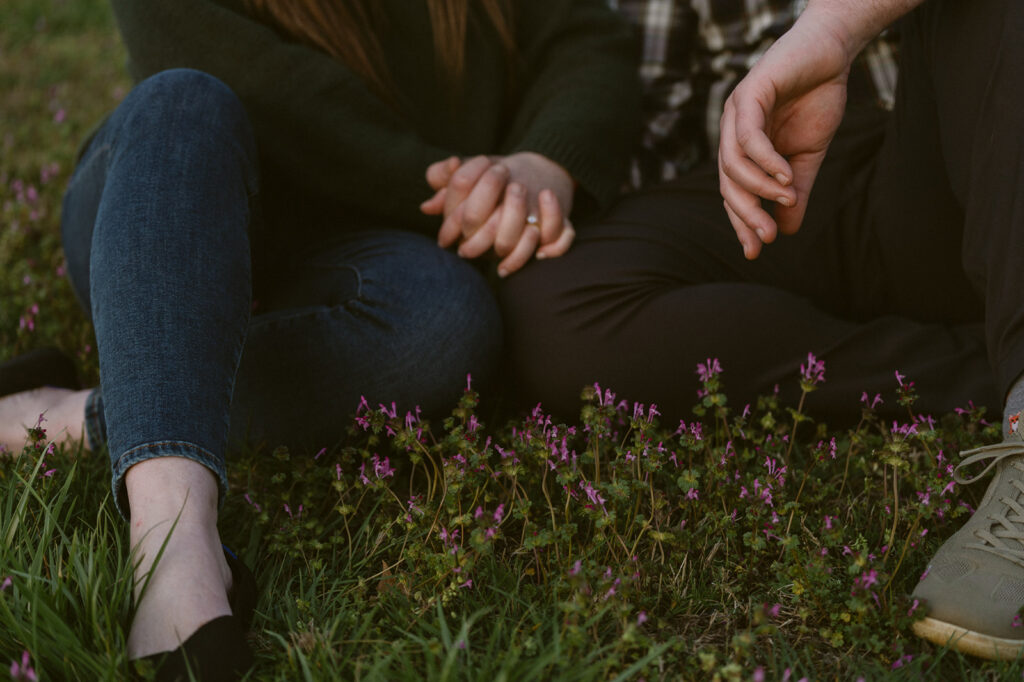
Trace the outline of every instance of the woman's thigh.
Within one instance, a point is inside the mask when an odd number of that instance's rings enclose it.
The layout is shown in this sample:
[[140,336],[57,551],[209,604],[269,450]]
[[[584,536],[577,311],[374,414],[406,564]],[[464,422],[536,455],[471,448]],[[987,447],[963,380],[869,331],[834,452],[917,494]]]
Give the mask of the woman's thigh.
[[335,443],[343,434],[349,418],[364,397],[371,405],[396,403],[398,410],[422,409],[425,414],[441,415],[454,406],[471,373],[475,385],[485,385],[494,375],[502,339],[501,319],[491,290],[476,268],[421,235],[393,230],[369,230],[339,236],[326,245],[315,245],[292,261],[256,304],[238,375],[232,410],[232,439],[246,438],[306,447],[319,447]]

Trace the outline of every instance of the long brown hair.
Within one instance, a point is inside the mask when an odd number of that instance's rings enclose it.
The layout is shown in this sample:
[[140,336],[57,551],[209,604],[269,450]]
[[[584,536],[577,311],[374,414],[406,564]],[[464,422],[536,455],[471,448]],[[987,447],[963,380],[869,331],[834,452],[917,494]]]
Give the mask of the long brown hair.
[[[276,28],[293,39],[321,50],[339,59],[366,81],[370,88],[392,103],[394,94],[377,32],[382,24],[376,0],[245,0],[248,9],[254,17]],[[503,8],[504,0],[426,0],[434,38],[435,56],[441,72],[450,85],[457,86],[461,83],[465,68],[465,48],[470,1],[480,2],[509,55],[514,54],[514,39],[510,20]]]

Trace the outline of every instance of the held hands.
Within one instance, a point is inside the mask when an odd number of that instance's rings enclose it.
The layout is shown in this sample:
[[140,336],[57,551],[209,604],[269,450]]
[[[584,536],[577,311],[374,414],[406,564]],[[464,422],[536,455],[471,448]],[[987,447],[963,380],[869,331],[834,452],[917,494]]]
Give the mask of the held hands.
[[477,258],[492,249],[501,259],[497,272],[503,277],[519,269],[535,254],[538,259],[560,256],[567,251],[575,236],[575,231],[568,218],[572,205],[574,185],[572,178],[564,168],[543,156],[532,152],[522,152],[502,157],[477,156],[463,161],[455,157],[434,163],[426,170],[427,181],[437,193],[421,205],[421,210],[428,215],[444,215],[444,220],[438,234],[438,243],[445,248],[459,241],[458,254],[465,258]]
[[[718,155],[720,186],[726,211],[747,258],[754,259],[759,255],[762,245],[773,242],[779,232],[791,235],[798,230],[804,216],[811,189],[828,147],[842,118],[846,100],[847,76],[855,51],[851,52],[827,14],[813,12],[811,4],[789,32],[776,41],[735,89],[726,102],[721,122],[720,146]],[[762,199],[775,203],[774,217],[762,207]]]

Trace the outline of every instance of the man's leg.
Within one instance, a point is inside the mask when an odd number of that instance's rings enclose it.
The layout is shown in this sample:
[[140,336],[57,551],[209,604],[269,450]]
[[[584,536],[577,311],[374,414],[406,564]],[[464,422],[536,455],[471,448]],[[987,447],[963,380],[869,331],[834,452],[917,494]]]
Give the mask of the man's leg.
[[[1010,0],[977,3],[939,0],[925,4],[903,22],[900,90],[892,128],[881,153],[869,211],[888,280],[894,285],[893,307],[921,305],[943,309],[963,304],[936,300],[915,301],[901,294],[919,281],[954,276],[977,300],[983,310],[987,351],[1000,397],[1010,394],[1005,411],[1008,416],[1024,408],[1024,391],[1011,390],[1024,368],[1024,285],[1018,265],[1024,255],[1024,141],[1021,132],[1024,74],[1024,6]],[[1014,616],[1024,603],[1024,541],[1024,507],[1024,448],[1018,435],[1012,434],[1010,442],[977,452],[972,461],[992,459],[997,471],[976,513],[937,553],[913,595],[928,603],[929,617],[915,625],[916,632],[940,644],[950,643],[965,652],[992,658],[1016,658],[1024,649],[1024,633],[1013,627]],[[911,244],[919,245],[924,257],[910,261],[890,255],[909,253]],[[935,218],[928,206],[937,207],[947,219]],[[960,263],[950,263],[950,253],[957,253]],[[948,313],[971,315],[967,309]]]
[[[631,399],[657,403],[667,419],[689,417],[698,384],[694,371],[697,363],[714,356],[722,361],[727,392],[736,409],[780,385],[783,399],[796,404],[799,367],[811,351],[828,362],[827,380],[808,402],[808,410],[833,422],[857,420],[861,393],[891,393],[896,387],[895,370],[913,378],[922,389],[919,410],[939,414],[974,399],[979,405],[997,402],[978,324],[952,326],[893,316],[862,317],[847,301],[878,291],[877,262],[850,224],[870,175],[877,137],[854,116],[845,126],[820,179],[804,229],[767,247],[758,261],[746,262],[723,210],[715,173],[694,174],[679,182],[626,197],[597,224],[583,227],[572,250],[560,259],[532,264],[503,284],[502,299],[510,349],[524,402],[542,401],[548,409],[568,419],[578,412],[581,387],[598,382]],[[881,409],[898,410],[894,400]],[[956,293],[938,293],[943,301]]]

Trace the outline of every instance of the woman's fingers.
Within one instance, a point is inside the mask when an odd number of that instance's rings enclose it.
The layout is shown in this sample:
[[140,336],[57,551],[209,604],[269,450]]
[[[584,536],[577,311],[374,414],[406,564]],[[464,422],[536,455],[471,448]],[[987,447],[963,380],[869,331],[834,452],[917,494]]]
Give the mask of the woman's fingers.
[[509,168],[499,163],[491,166],[479,177],[471,192],[461,204],[462,208],[460,230],[463,238],[469,238],[493,215],[501,202],[507,186],[509,177]]
[[541,244],[553,243],[561,234],[564,224],[564,216],[558,200],[554,193],[548,189],[543,189],[538,196],[539,212],[540,240]]
[[421,212],[427,215],[440,215],[443,213],[447,189],[443,187],[437,191],[431,198],[421,203],[420,208]]
[[[438,243],[443,247],[451,246],[459,237],[469,237],[485,222],[494,211],[503,191],[508,175],[508,169],[499,164],[492,166],[490,160],[485,157],[477,157],[461,165],[446,189],[445,196],[444,220],[439,231]],[[462,196],[456,203],[455,196]]]
[[499,225],[502,218],[503,209],[499,208],[492,215],[475,233],[460,244],[457,252],[460,257],[470,259],[479,257],[489,251],[494,244]]
[[538,226],[533,224],[528,224],[524,229],[519,241],[511,253],[499,263],[497,272],[499,276],[503,278],[516,271],[528,262],[535,250],[540,239],[540,230]]
[[448,190],[446,194],[444,216],[451,216],[455,210],[470,194],[480,178],[493,164],[486,156],[476,156],[462,163],[452,175],[447,185]]
[[443,221],[438,233],[438,244],[443,248],[447,248],[455,243],[461,234],[461,215],[463,208],[461,204],[456,207],[454,212]]
[[501,257],[509,255],[518,243],[526,225],[527,213],[527,203],[526,190],[520,183],[512,182],[507,187],[501,209],[502,214],[494,242],[494,249],[496,254]]
[[563,230],[554,243],[544,245],[537,249],[536,256],[537,260],[559,257],[568,251],[574,240],[576,235],[575,229],[570,221],[566,219],[563,224]]
[[431,188],[435,190],[439,190],[445,187],[449,183],[451,178],[455,171],[459,168],[461,161],[458,156],[451,156],[446,159],[436,162],[428,166],[426,173],[426,179]]

